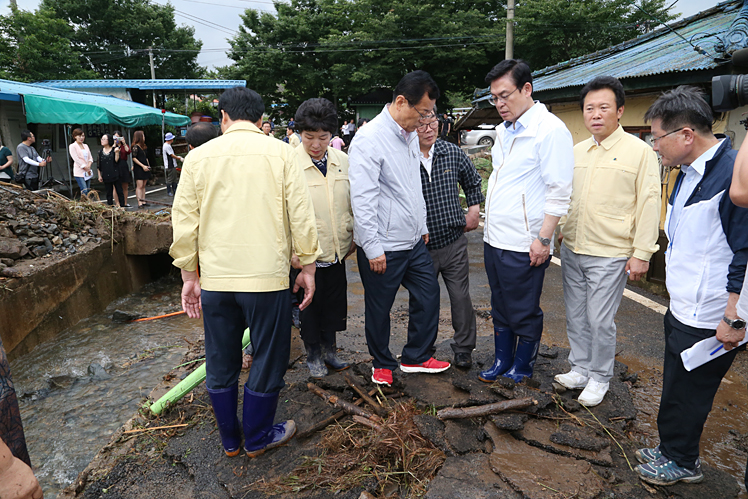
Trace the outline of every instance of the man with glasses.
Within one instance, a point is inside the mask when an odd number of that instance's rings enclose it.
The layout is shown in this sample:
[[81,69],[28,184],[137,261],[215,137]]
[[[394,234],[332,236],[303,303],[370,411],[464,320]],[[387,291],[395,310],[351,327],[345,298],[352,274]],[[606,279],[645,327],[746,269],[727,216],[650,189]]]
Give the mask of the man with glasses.
[[574,147],[575,163],[572,197],[568,218],[563,228],[561,249],[562,275],[571,371],[555,376],[555,381],[569,389],[583,389],[577,400],[585,406],[595,406],[601,403],[607,393],[614,369],[616,346],[616,327],[614,319],[622,298],[627,278],[635,281],[646,275],[651,257],[658,249],[660,209],[660,174],[656,155],[648,144],[625,131],[618,122],[624,112],[625,96],[623,86],[615,77],[603,76],[594,79],[582,88],[580,103],[585,125],[592,136]]
[[[456,367],[468,369],[472,366],[472,353],[476,343],[476,320],[469,291],[469,272],[468,243],[465,233],[478,228],[480,204],[484,199],[481,190],[482,180],[472,162],[458,146],[436,137],[439,119],[435,116],[417,128],[420,149],[421,181],[426,206],[429,241],[427,245],[436,273],[441,275],[449,294],[454,335],[451,345],[454,355],[454,363]],[[461,186],[465,194],[469,212],[464,214],[458,193]]]
[[417,127],[433,120],[433,109],[440,92],[434,80],[425,71],[415,71],[404,76],[395,88],[392,102],[386,105],[382,112],[358,132],[350,144],[349,175],[351,190],[351,202],[355,220],[354,239],[358,247],[357,260],[365,295],[365,332],[369,351],[373,358],[373,383],[391,385],[393,381],[392,371],[399,366],[389,349],[390,327],[390,311],[400,284],[409,290],[409,318],[407,342],[402,351],[400,367],[403,372],[438,373],[450,368],[450,363],[434,360],[432,350],[437,335],[439,312],[439,289],[432,261],[426,248],[429,238],[426,220],[426,207],[421,189]]
[[533,87],[530,68],[524,61],[511,59],[498,64],[486,75],[486,82],[490,84],[491,100],[505,122],[497,127],[497,139],[492,149],[493,171],[489,179],[485,210],[484,259],[490,287],[494,327],[495,357],[493,365],[478,375],[482,381],[492,382],[502,375],[512,378],[516,382],[532,376],[543,327],[543,313],[539,305],[545,270],[549,266],[554,231],[560,218],[566,214],[569,206],[574,165],[572,137],[564,123],[532,98]]
[[45,167],[52,158],[42,158],[33,146],[35,142],[35,136],[30,130],[23,130],[21,133],[22,142],[17,146],[17,153],[19,165],[19,172],[18,176],[24,179],[23,183],[25,188],[31,190],[38,190],[39,184],[40,168]]
[[[662,394],[657,421],[660,443],[657,447],[640,449],[635,454],[641,464],[634,469],[642,480],[657,485],[671,485],[678,482],[695,483],[703,480],[699,456],[699,441],[716,393],[736,354],[736,347],[746,322],[738,318],[736,307],[744,280],[748,250],[748,209],[737,207],[729,197],[736,154],[729,138],[717,138],[712,132],[713,114],[701,91],[693,87],[681,86],[661,96],[646,112],[645,121],[651,121],[654,146],[665,166],[682,165],[668,202],[665,229],[669,242],[666,254],[667,272],[666,281],[670,302],[664,321],[665,345]],[[690,371],[686,371],[680,354],[698,342],[715,336],[725,347],[711,352],[713,359]]]

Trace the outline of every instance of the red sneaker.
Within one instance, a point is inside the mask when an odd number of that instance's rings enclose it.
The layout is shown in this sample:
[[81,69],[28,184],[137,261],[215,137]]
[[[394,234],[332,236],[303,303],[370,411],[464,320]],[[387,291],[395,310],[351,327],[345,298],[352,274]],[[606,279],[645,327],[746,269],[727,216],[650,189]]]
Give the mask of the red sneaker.
[[380,384],[389,386],[393,383],[393,379],[392,370],[381,368],[373,368],[372,382],[376,384]]
[[428,373],[438,373],[447,370],[452,365],[449,363],[436,360],[432,357],[424,363],[412,365],[401,363],[400,369],[405,373],[415,373],[419,372]]

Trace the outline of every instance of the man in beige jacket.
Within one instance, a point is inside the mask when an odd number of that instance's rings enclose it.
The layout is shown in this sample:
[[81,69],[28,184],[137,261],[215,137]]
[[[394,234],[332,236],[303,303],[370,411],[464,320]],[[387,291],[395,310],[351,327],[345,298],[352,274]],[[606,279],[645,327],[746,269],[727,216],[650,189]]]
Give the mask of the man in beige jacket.
[[233,456],[239,454],[242,434],[237,415],[238,380],[242,361],[241,343],[244,329],[248,326],[254,351],[252,368],[244,388],[243,414],[244,448],[250,458],[289,441],[295,431],[294,421],[286,421],[273,425],[279,395],[290,354],[291,331],[288,319],[291,313],[288,270],[292,247],[303,268],[294,285],[294,291],[304,287],[307,293],[299,308],[304,308],[311,302],[315,288],[315,262],[320,254],[313,205],[302,171],[297,165],[295,151],[283,142],[266,136],[259,128],[265,106],[257,93],[244,87],[234,87],[223,93],[218,105],[223,135],[191,151],[184,164],[181,185],[173,205],[173,242],[170,252],[176,266],[183,270],[182,304],[189,317],[197,318],[202,307],[205,327],[206,382],[226,455]]
[[657,243],[661,205],[659,167],[655,152],[649,145],[624,131],[619,122],[624,110],[625,95],[621,83],[613,77],[597,77],[582,89],[580,102],[586,127],[593,136],[574,147],[575,166],[570,210],[562,232],[561,259],[568,337],[571,349],[569,356],[571,371],[554,377],[557,382],[570,389],[584,388],[578,399],[585,406],[599,405],[607,392],[613,372],[616,343],[615,315],[620,304],[627,279],[638,280],[647,273],[651,256],[659,249]]

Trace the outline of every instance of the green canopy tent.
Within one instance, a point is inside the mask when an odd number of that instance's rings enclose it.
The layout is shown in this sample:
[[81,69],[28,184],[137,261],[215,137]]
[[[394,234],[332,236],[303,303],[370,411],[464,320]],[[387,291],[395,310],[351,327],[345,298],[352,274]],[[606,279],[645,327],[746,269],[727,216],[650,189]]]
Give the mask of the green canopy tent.
[[34,123],[59,124],[77,123],[86,124],[117,124],[127,128],[131,128],[162,124],[162,117],[165,124],[175,126],[183,126],[190,123],[190,119],[185,116],[169,112],[164,113],[159,109],[132,102],[109,97],[106,103],[80,101],[69,98],[64,99],[56,97],[29,94],[25,94],[23,99],[27,122]]
[[[190,123],[190,119],[185,116],[168,112],[141,104],[107,95],[45,87],[37,84],[28,84],[0,79],[0,101],[20,101],[27,123],[52,124],[62,124],[65,132],[65,141],[69,144],[69,123],[86,124],[116,124],[128,129],[139,127],[150,125],[167,124],[174,126],[182,126]],[[72,169],[68,163],[70,191],[72,196]]]

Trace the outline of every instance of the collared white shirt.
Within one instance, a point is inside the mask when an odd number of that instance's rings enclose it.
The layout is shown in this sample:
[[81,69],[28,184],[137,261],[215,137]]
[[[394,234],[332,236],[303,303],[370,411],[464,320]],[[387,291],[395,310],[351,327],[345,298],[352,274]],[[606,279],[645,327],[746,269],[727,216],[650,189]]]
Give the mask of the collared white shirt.
[[668,235],[671,243],[678,224],[679,218],[687,200],[691,197],[692,193],[703,177],[705,169],[706,163],[713,158],[722,143],[723,138],[715,145],[706,151],[700,156],[690,165],[682,165],[681,170],[684,175],[673,203],[673,206],[668,224]]
[[428,153],[428,157],[425,156],[421,150],[420,155],[421,164],[423,165],[428,175],[430,182],[431,180],[431,176],[433,160],[434,148],[434,143],[430,148]]

